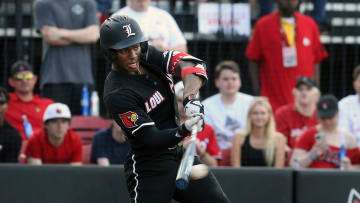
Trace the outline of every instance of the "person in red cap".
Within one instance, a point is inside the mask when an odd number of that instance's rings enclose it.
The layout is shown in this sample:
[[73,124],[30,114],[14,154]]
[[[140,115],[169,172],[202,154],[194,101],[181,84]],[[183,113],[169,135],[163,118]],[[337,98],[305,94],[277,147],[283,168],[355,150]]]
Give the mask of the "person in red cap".
[[70,111],[67,105],[60,103],[55,103],[50,105],[49,105],[44,114],[43,120],[44,124],[44,128],[30,138],[25,152],[27,159],[27,163],[32,165],[53,164],[59,164],[82,165],[82,148],[81,141],[80,137],[76,134],[70,129],[71,115]]
[[[44,112],[48,105],[54,103],[54,101],[50,99],[46,98],[40,98],[39,94],[34,94],[34,88],[37,82],[37,76],[33,73],[33,69],[31,65],[24,61],[16,61],[12,66],[10,72],[10,76],[8,80],[9,84],[14,90],[14,92],[9,93],[10,99],[8,103],[8,109],[5,115],[5,119],[15,128],[19,131],[23,141],[27,139],[24,129],[23,124],[23,117],[26,116],[26,118],[32,127],[32,131],[34,132],[38,131],[42,128],[43,124],[42,120]],[[31,137],[31,134],[27,135]]]
[[323,95],[317,104],[317,109],[318,125],[308,129],[297,140],[291,161],[291,165],[295,167],[308,168],[337,168],[347,170],[354,168],[354,165],[359,164],[360,159],[360,155],[355,136],[349,132],[338,127],[338,100],[332,95]]

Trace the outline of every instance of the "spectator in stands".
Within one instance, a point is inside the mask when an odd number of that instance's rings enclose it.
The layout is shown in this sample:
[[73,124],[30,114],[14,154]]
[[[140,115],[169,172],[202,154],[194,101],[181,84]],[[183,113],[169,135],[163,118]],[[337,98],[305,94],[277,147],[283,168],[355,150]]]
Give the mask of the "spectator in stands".
[[245,127],[246,121],[246,117],[250,104],[253,99],[252,96],[239,92],[241,85],[240,70],[238,64],[233,61],[222,61],[216,66],[214,76],[215,74],[215,86],[219,89],[219,93],[212,96],[206,99],[202,102],[205,109],[205,122],[212,126],[214,129],[220,149],[223,150],[230,148],[232,144],[232,137],[236,131]]
[[149,44],[154,46],[161,50],[174,50],[187,53],[187,43],[183,35],[174,18],[167,12],[161,9],[151,6],[150,5],[151,0],[129,0],[128,5],[113,14],[114,15],[126,15],[136,20],[139,24],[141,28],[148,40]]
[[[307,130],[301,135],[296,143],[294,152],[291,161],[291,165],[295,167],[310,168],[335,168],[352,169],[354,164],[359,164],[360,160],[360,153],[357,145],[355,136],[349,132],[338,127],[338,100],[332,95],[326,95],[321,97],[317,105],[317,115],[319,124]],[[341,147],[344,149],[342,153]]]
[[263,97],[258,97],[253,100],[247,115],[247,121],[245,129],[237,132],[234,136],[233,140],[233,144],[231,152],[231,165],[235,167],[248,166],[273,166],[277,168],[281,168],[284,167],[285,159],[285,153],[286,141],[284,136],[275,130],[275,123],[271,106],[267,99]]
[[356,137],[357,143],[359,147],[360,145],[360,65],[354,69],[353,74],[353,87],[356,93],[355,95],[350,95],[340,100],[339,105],[339,125],[340,127],[349,131]]
[[[206,123],[205,122],[204,128],[202,131],[197,133],[196,148],[197,154],[202,162],[207,165],[209,166],[216,167],[218,164],[216,160],[221,159],[221,155],[216,138],[215,133],[212,127]],[[179,81],[174,87],[177,100],[180,119],[181,124],[185,122],[188,118],[185,113],[183,103],[183,96],[184,86],[182,81]],[[190,137],[188,137],[188,138],[184,140],[184,146],[187,147],[189,143],[190,139]]]
[[297,12],[296,11],[300,0],[277,0],[279,11],[262,17],[256,24],[250,41],[247,48],[246,55],[249,60],[249,66],[253,87],[255,94],[259,94],[259,90],[261,90],[261,95],[269,98],[274,111],[279,107],[286,104],[293,103],[293,99],[291,92],[296,83],[296,78],[300,76],[315,77],[318,85],[320,76],[319,72],[320,62],[327,57],[327,53],[320,41],[320,37],[318,28],[316,24],[311,18]]
[[285,136],[287,140],[287,151],[291,152],[295,144],[298,137],[307,129],[317,124],[317,117],[316,104],[320,96],[320,93],[318,89],[315,85],[315,81],[311,78],[305,77],[298,77],[297,80],[296,86],[293,90],[294,100],[294,104],[290,104],[282,106],[277,110],[275,114],[275,118],[277,130]]
[[8,106],[9,96],[5,88],[1,87],[0,88],[0,163],[16,163],[21,147],[21,137],[18,131],[14,128],[6,121],[5,116]]
[[34,6],[35,16],[35,25],[37,30],[41,32],[43,43],[43,53],[40,78],[40,88],[43,96],[68,105],[74,115],[81,115],[81,110],[80,101],[83,84],[88,84],[91,91],[93,88],[94,80],[92,75],[91,52],[90,45],[96,43],[99,37],[99,28],[95,1],[74,0],[70,1],[46,0],[36,0]]
[[15,128],[19,131],[21,135],[23,140],[27,139],[24,129],[23,124],[23,118],[24,114],[32,127],[33,132],[41,130],[43,126],[42,118],[46,108],[50,104],[54,103],[51,99],[45,98],[40,98],[39,94],[34,94],[34,88],[37,81],[37,76],[33,74],[33,69],[31,65],[24,61],[17,61],[11,66],[10,75],[8,82],[10,86],[14,89],[15,92],[9,93],[10,99],[8,105],[8,109],[5,116],[6,120]]
[[91,153],[91,163],[97,164],[101,166],[108,166],[111,164],[123,164],[127,154],[130,148],[130,146],[122,130],[114,120],[109,128],[100,130],[94,136]]
[[27,163],[32,165],[53,164],[60,164],[81,165],[82,161],[82,146],[81,139],[70,129],[71,115],[70,110],[67,105],[60,103],[55,103],[48,106],[44,114],[43,120],[44,124],[44,129],[40,131],[34,135],[29,139],[27,147],[25,151],[27,159]]

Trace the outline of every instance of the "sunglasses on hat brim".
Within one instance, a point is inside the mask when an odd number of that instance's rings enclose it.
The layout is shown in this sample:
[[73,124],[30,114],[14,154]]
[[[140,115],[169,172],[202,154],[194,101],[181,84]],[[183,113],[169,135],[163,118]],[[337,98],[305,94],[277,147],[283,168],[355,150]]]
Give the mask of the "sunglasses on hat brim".
[[32,73],[28,73],[26,74],[19,74],[14,76],[14,80],[15,79],[20,81],[21,80],[27,79],[25,80],[30,80],[34,78],[34,74]]

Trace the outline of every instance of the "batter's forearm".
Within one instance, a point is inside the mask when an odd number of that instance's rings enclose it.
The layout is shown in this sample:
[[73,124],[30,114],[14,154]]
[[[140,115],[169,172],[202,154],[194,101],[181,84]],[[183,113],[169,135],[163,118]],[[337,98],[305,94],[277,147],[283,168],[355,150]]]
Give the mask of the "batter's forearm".
[[194,96],[198,93],[200,88],[202,87],[203,83],[203,79],[198,76],[197,76],[193,74],[188,74],[190,75],[186,75],[183,79],[184,85],[184,90],[183,97],[186,98],[190,96]]

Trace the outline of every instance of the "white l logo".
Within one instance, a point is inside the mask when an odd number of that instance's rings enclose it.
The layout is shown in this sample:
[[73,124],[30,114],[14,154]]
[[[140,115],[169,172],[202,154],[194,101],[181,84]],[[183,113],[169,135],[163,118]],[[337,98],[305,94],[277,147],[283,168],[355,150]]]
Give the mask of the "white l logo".
[[131,28],[129,23],[128,25],[124,25],[123,28],[127,34],[127,39],[130,35],[131,36],[135,35],[135,33],[133,33]]

